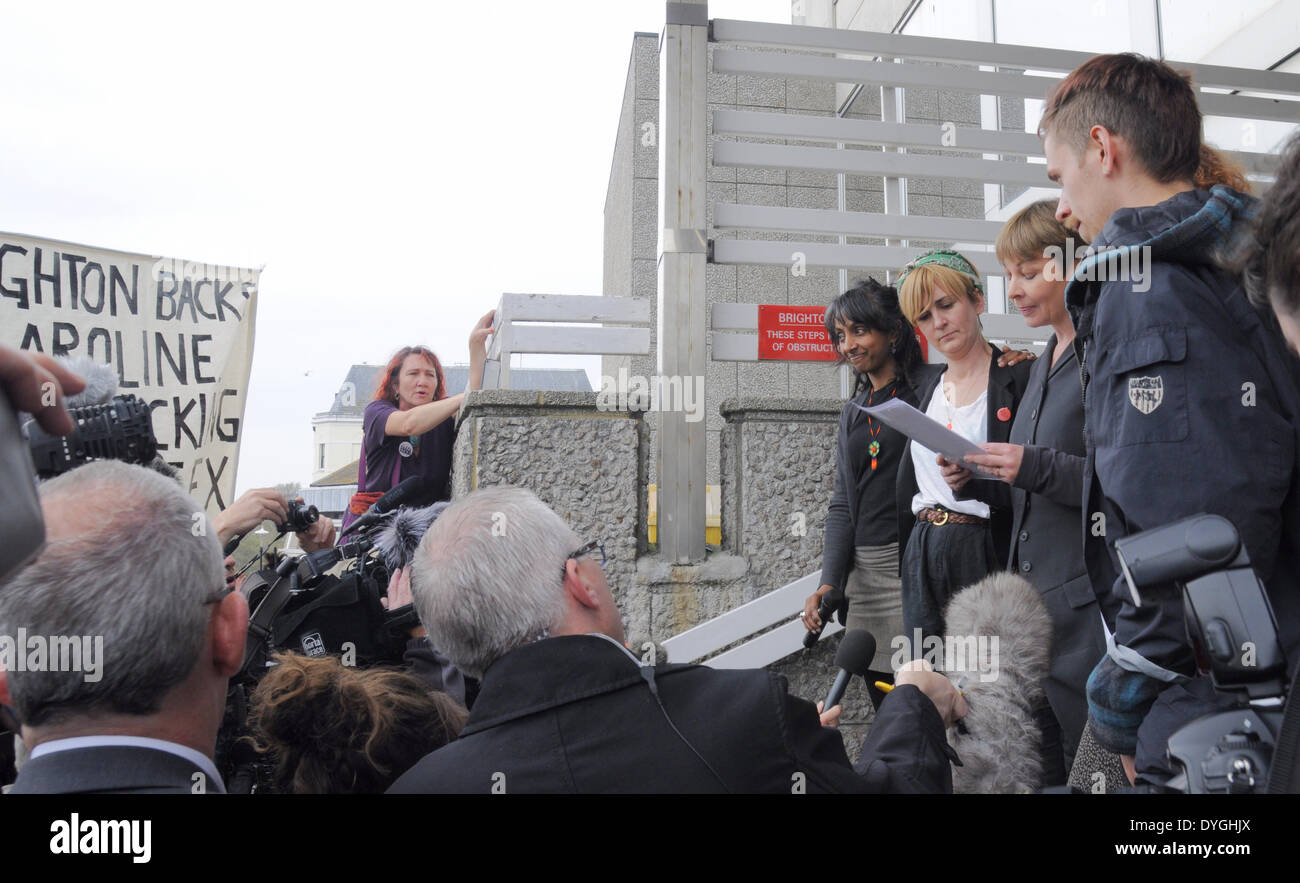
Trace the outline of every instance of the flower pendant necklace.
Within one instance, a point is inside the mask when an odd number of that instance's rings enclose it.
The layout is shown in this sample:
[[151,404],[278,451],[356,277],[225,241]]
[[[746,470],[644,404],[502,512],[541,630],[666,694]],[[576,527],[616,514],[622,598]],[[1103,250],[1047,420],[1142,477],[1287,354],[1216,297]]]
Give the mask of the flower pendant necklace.
[[[868,446],[868,452],[871,457],[871,469],[876,471],[878,464],[878,456],[881,449],[880,443],[876,437],[880,431],[880,425],[875,424],[870,414],[868,414],[868,429],[871,440]],[[868,392],[867,408],[873,407],[874,403],[873,399],[875,390],[873,389]],[[890,400],[896,395],[897,389],[896,382],[889,396]]]

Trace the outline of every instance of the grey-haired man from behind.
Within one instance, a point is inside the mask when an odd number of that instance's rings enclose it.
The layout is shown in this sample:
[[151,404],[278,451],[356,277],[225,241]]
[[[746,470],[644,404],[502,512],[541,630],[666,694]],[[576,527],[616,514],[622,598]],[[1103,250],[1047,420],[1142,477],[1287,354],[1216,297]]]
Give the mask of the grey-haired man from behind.
[[229,682],[242,660],[249,611],[243,596],[225,588],[221,550],[215,532],[198,506],[171,480],[151,470],[114,461],[89,463],[43,484],[40,489],[47,539],[39,557],[0,586],[0,642],[10,641],[0,678],[0,701],[15,708],[30,758],[19,772],[11,793],[211,793],[225,790],[212,760]]
[[929,670],[902,671],[876,717],[857,771],[850,765],[839,731],[822,726],[813,704],[789,695],[783,678],[763,670],[718,670],[696,665],[645,665],[624,648],[621,616],[603,572],[603,545],[579,538],[563,519],[526,489],[499,487],[473,492],[450,505],[427,532],[416,554],[411,581],[415,604],[432,642],[468,675],[482,678],[480,693],[459,739],[425,757],[395,783],[389,793],[802,792],[951,792],[951,775],[943,728],[965,711],[961,697],[946,678]]

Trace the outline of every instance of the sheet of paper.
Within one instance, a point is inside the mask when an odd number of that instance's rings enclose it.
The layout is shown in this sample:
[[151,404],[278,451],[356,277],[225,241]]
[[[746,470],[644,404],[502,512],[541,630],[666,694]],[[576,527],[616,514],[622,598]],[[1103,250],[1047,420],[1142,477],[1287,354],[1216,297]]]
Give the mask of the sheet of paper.
[[942,455],[950,461],[957,462],[977,475],[988,478],[997,478],[992,473],[964,459],[966,455],[983,453],[981,448],[905,402],[893,397],[882,404],[869,408],[853,403],[856,407],[901,433],[932,452]]

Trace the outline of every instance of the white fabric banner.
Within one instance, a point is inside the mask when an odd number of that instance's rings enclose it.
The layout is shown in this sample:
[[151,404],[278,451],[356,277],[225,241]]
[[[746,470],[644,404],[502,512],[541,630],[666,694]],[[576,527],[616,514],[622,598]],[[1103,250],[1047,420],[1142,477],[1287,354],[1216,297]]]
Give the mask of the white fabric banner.
[[55,355],[87,355],[114,368],[118,376],[120,394],[133,394],[150,405],[160,455],[180,471],[188,491],[212,516],[232,502],[253,348],[259,270],[218,266],[102,249],[28,236],[0,233],[0,342],[13,347]]

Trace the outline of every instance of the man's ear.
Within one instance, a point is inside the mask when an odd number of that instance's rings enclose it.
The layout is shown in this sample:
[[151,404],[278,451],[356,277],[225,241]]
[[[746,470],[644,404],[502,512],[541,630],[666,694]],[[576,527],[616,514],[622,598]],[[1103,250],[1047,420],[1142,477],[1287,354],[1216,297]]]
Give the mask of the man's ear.
[[212,643],[213,664],[224,677],[233,676],[242,667],[249,616],[247,601],[241,593],[236,591],[225,596],[214,610],[209,626]]
[[12,703],[7,682],[7,673],[4,669],[0,669],[0,705],[12,706]]
[[575,559],[566,559],[564,587],[578,604],[585,608],[591,609],[596,607],[598,601],[596,589],[587,578],[582,575],[578,566],[579,562]]
[[1115,136],[1103,126],[1093,125],[1089,132],[1089,154],[1094,150],[1099,151],[1100,172],[1106,174],[1116,171],[1116,159],[1115,150],[1117,145]]

